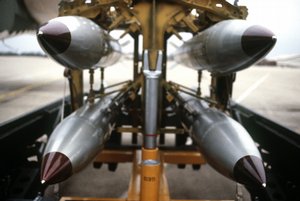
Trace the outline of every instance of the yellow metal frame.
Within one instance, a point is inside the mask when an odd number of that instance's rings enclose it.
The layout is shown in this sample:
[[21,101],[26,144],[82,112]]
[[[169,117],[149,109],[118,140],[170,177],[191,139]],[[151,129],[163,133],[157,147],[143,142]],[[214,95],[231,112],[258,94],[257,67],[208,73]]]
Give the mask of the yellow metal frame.
[[[62,197],[60,201],[185,201],[183,200],[177,200],[171,199],[169,191],[168,182],[165,175],[164,163],[177,164],[205,164],[206,162],[201,153],[194,151],[161,151],[157,149],[151,150],[141,149],[143,150],[105,150],[95,158],[94,163],[117,163],[132,162],[132,171],[131,178],[129,182],[128,194],[127,198],[98,198],[76,197]],[[226,201],[224,200],[196,200],[199,201]],[[150,161],[149,164],[144,161]],[[195,200],[188,200],[191,201],[197,201]]]
[[[175,34],[180,38],[178,31],[187,31],[195,34],[215,23],[222,20],[229,19],[245,19],[247,15],[247,8],[242,6],[235,6],[230,4],[224,0],[205,0],[201,1],[191,0],[180,0],[160,1],[156,0],[148,1],[120,0],[94,0],[89,3],[81,0],[76,0],[72,1],[63,1],[60,3],[59,16],[72,15],[83,16],[92,19],[109,31],[115,29],[124,29],[124,35],[129,33],[135,36],[135,62],[134,66],[137,72],[138,66],[138,36],[140,33],[143,37],[143,50],[149,53],[148,58],[150,70],[155,72],[159,53],[161,52],[165,54],[166,36]],[[92,201],[173,201],[170,197],[168,185],[164,171],[164,163],[181,164],[202,164],[206,162],[201,154],[197,152],[187,151],[161,151],[157,149],[144,149],[140,150],[125,150],[119,151],[109,150],[105,150],[96,158],[95,163],[109,163],[132,162],[132,174],[126,199],[63,197],[61,201],[81,200]],[[81,106],[83,102],[83,91],[82,72],[78,71],[70,70],[68,77],[70,81],[71,100],[73,111]],[[118,132],[126,131],[136,133],[143,132],[138,128],[119,128]],[[195,22],[195,17],[190,13],[194,8],[197,12],[197,15],[202,19],[201,24]],[[214,100],[218,100],[223,98],[212,92]],[[157,128],[158,133],[162,133],[168,131]],[[216,88],[216,83],[212,82],[212,89]],[[134,78],[138,77],[136,72]],[[161,70],[165,71],[165,67]]]

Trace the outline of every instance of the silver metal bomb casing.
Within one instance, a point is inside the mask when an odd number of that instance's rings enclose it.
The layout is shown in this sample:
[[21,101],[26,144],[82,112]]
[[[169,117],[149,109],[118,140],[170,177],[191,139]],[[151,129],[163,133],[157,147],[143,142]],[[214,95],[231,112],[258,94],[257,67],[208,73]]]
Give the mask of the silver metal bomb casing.
[[104,146],[104,144],[108,139],[112,129],[111,123],[113,116],[112,112],[108,111],[108,107],[112,102],[111,98],[106,97],[92,105],[88,103],[63,120],[55,129],[50,137],[44,153],[41,176],[41,181],[51,184],[61,182],[87,165]]
[[[223,113],[215,109],[204,107],[202,103],[198,100],[192,99],[185,102],[185,108],[189,108],[189,110],[193,111],[193,115],[186,118],[189,123],[188,129],[193,140],[198,146],[201,152],[212,167],[225,176],[241,183],[248,185],[257,185],[261,187],[264,186],[266,181],[264,169],[262,162],[261,156],[254,142],[247,131],[237,122]],[[255,167],[242,167],[244,166],[253,166]],[[248,157],[250,161],[245,161]],[[253,168],[255,173],[251,172]],[[245,174],[244,168],[247,169]]]
[[115,63],[118,61],[121,55],[121,48],[118,42],[110,37],[104,30],[91,20],[84,17],[76,16],[66,16],[54,18],[40,27],[37,33],[38,42],[44,51],[53,59],[64,66],[77,69],[87,69],[99,67],[106,67]]
[[232,19],[234,20],[225,20],[211,26],[183,44],[174,54],[174,58],[177,63],[181,63],[196,70],[207,70],[212,73],[219,74],[226,74],[242,70],[257,62],[269,52],[276,43],[276,37],[271,31],[261,26],[252,24],[244,20]]
[[105,67],[114,65],[121,57],[122,53],[121,51],[121,47],[118,41],[112,38],[110,35],[106,34],[105,37],[106,37],[106,41],[104,51],[104,55],[95,66],[98,67]]

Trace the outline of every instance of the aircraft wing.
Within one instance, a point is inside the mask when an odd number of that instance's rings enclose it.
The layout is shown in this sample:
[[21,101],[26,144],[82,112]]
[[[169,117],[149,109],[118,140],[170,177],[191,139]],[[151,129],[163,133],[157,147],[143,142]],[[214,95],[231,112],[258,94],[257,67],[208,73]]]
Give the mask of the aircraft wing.
[[34,30],[41,24],[46,22],[50,19],[56,17],[58,14],[58,6],[59,0],[16,0],[0,0],[0,39],[6,38],[13,34],[21,33],[28,30]]

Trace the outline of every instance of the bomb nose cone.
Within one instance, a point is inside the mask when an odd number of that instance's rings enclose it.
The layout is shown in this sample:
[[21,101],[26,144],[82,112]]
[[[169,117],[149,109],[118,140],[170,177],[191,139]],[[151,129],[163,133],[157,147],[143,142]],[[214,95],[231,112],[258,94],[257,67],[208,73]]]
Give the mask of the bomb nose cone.
[[235,164],[234,171],[234,178],[240,183],[251,186],[256,187],[265,187],[266,185],[266,178],[263,164],[261,159],[255,156],[246,156],[242,158]]
[[44,49],[46,51],[51,55],[61,54],[62,53],[66,51],[70,45],[71,41],[71,35],[70,31],[66,25],[60,22],[54,21],[49,21],[49,22],[41,26],[38,31],[37,34],[38,41],[40,44]]
[[243,34],[242,39],[242,46],[243,50],[248,56],[253,57],[257,55],[257,56],[261,56],[267,53],[272,49],[275,44],[277,40],[275,35],[269,30],[263,27],[257,25],[249,27]]
[[72,172],[72,166],[71,162],[68,157],[63,154],[59,152],[50,152],[45,155],[43,159],[42,167],[41,172],[41,180],[42,184],[53,184],[64,181],[66,179],[71,176]]

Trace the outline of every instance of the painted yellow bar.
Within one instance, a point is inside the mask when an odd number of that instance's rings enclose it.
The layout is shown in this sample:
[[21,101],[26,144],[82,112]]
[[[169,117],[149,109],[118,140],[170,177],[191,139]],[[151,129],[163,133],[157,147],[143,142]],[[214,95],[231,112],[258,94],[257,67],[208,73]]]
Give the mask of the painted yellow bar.
[[[130,201],[127,199],[122,199],[106,198],[93,198],[77,197],[63,197],[59,200],[62,201]],[[172,200],[169,201],[235,201],[233,200],[177,200],[172,199]],[[138,201],[140,200],[136,200],[134,201]]]
[[62,201],[127,201],[127,199],[122,199],[106,198],[96,198],[80,197],[63,197],[59,200]]
[[203,156],[200,152],[192,151],[162,151],[161,158],[162,156],[165,163],[176,164],[205,164],[206,162],[206,161]]
[[142,151],[142,155],[141,174],[141,184],[140,201],[159,201],[160,180],[160,163],[158,160],[154,160],[158,158],[158,149],[153,150],[143,149]]
[[142,148],[142,158],[143,162],[145,160],[158,160],[159,154],[158,155],[159,151],[158,148],[154,149],[146,149]]
[[233,200],[172,200],[174,199],[170,200],[171,201],[235,201]]
[[135,151],[134,154],[132,166],[132,172],[130,182],[129,181],[128,196],[127,201],[139,201],[140,199],[140,193],[141,185],[140,187],[141,181],[141,164],[140,166],[141,160],[141,155],[140,151]]

